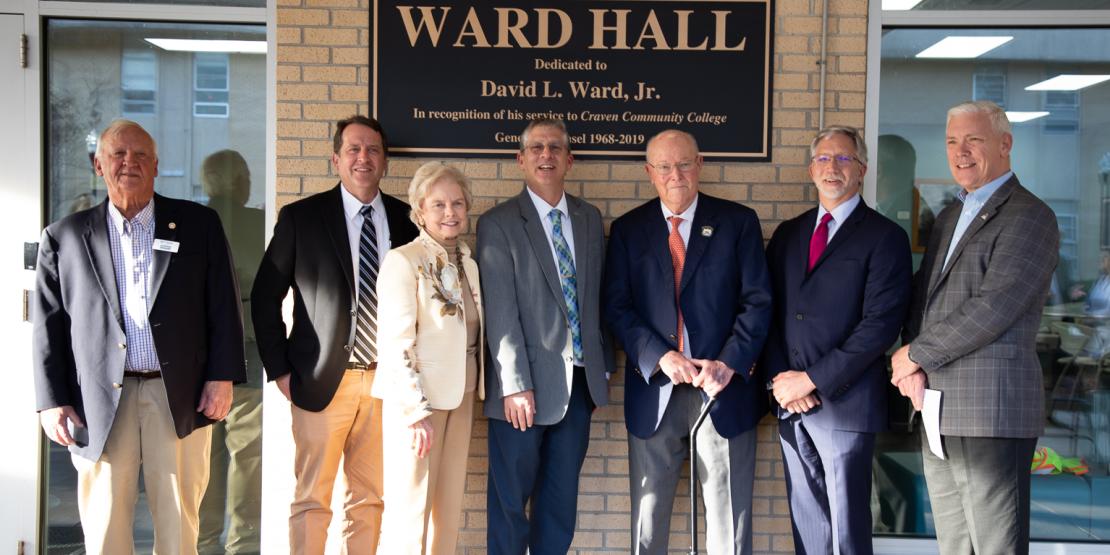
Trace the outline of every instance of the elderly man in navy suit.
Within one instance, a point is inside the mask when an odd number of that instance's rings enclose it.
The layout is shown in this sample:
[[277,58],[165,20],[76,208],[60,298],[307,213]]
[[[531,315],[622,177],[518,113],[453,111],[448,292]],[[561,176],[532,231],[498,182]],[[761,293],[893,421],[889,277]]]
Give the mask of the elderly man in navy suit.
[[95,554],[134,553],[132,525],[141,468],[155,532],[156,554],[197,554],[198,509],[208,481],[211,423],[225,418],[232,404],[232,383],[245,381],[244,341],[239,292],[224,232],[216,212],[199,204],[155,195],[154,186],[159,161],[153,138],[136,122],[116,120],[102,133],[93,166],[107,186],[108,200],[50,225],[43,231],[36,275],[34,338],[34,367],[38,408],[43,429],[50,440],[68,447],[78,474],[78,504],[87,552]]
[[625,413],[629,436],[633,552],[639,554],[666,554],[673,502],[691,426],[708,397],[719,400],[698,433],[698,462],[707,518],[706,544],[709,554],[752,552],[751,505],[756,446],[755,426],[767,410],[763,380],[751,374],[770,321],[771,297],[759,221],[753,209],[697,192],[702,162],[694,137],[679,130],[666,130],[648,142],[646,170],[659,195],[613,222],[605,282],[606,316],[627,355]]
[[856,128],[834,126],[820,131],[811,144],[810,175],[818,191],[819,206],[779,226],[766,249],[774,293],[773,321],[761,362],[774,398],[784,462],[796,553],[805,554],[872,554],[870,501],[872,460],[876,433],[887,427],[885,352],[896,339],[909,302],[911,271],[909,242],[903,229],[862,202],[859,193],[867,166],[867,148]]

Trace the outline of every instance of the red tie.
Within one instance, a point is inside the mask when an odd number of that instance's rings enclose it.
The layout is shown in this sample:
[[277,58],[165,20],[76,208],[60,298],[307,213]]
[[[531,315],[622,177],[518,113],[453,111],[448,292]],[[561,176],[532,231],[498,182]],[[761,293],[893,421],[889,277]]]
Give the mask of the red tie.
[[828,243],[829,233],[828,224],[832,219],[831,213],[825,213],[812,236],[809,248],[809,255],[807,271],[812,271],[812,270],[824,251]]
[[677,327],[678,349],[679,353],[683,351],[683,329],[684,325],[679,296],[684,265],[685,255],[685,246],[678,230],[683,218],[673,216],[668,219],[672,223],[672,228],[668,239],[669,249],[671,254],[674,274],[675,296],[675,303],[677,315]]

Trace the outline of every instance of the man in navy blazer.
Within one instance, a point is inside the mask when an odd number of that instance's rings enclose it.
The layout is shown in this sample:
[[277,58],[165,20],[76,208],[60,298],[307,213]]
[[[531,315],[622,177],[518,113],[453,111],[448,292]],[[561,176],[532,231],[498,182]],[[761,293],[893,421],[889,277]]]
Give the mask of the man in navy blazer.
[[872,554],[870,501],[872,460],[876,433],[887,427],[885,352],[896,339],[910,299],[911,263],[907,233],[861,201],[859,193],[867,165],[866,146],[856,128],[833,126],[820,131],[811,145],[810,174],[818,191],[819,206],[779,226],[768,245],[767,255],[774,291],[773,321],[761,362],[771,385],[779,427],[796,552],[802,554],[842,554]]
[[681,131],[667,129],[648,142],[646,170],[660,197],[632,210],[612,224],[605,279],[606,318],[628,356],[625,371],[625,414],[629,437],[633,553],[666,554],[673,502],[691,427],[708,396],[718,401],[698,434],[700,476],[705,504],[708,553],[751,553],[751,501],[756,448],[755,426],[767,409],[763,380],[751,372],[763,344],[770,319],[771,298],[760,224],[753,209],[697,192],[702,161],[694,137]]

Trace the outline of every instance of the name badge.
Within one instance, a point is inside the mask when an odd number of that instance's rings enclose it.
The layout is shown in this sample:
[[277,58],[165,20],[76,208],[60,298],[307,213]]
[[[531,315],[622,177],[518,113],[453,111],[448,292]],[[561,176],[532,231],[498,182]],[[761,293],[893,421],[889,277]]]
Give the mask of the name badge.
[[153,243],[153,250],[176,253],[179,251],[180,242],[161,239],[155,239]]

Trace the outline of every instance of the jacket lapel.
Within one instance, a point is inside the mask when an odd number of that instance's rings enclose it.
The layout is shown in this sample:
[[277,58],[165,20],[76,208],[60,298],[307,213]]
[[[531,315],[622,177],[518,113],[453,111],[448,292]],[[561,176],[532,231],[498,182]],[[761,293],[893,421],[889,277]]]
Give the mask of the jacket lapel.
[[647,237],[648,247],[656,262],[660,273],[673,290],[675,286],[673,276],[673,262],[669,248],[669,242],[670,224],[664,217],[661,203],[656,203],[656,208],[645,211],[648,221],[640,228],[648,230]]
[[806,214],[801,223],[797,233],[796,253],[792,260],[788,260],[787,264],[798,264],[802,282],[808,279],[808,267],[809,247],[816,224],[816,220],[818,209],[814,208]]
[[[807,280],[809,275],[815,273],[825,260],[829,258],[839,247],[848,241],[850,236],[858,229],[859,225],[866,216],[866,213],[869,209],[861,199],[860,203],[851,213],[844,223],[840,224],[833,237],[829,242],[814,266],[813,271],[807,274]],[[808,240],[806,246],[806,263],[808,266]],[[816,224],[816,211],[814,217],[814,227]]]
[[[966,246],[974,237],[997,213],[999,209],[1009,198],[1017,182],[1016,173],[992,195],[982,207],[968,226],[952,253],[947,265],[944,259],[953,234],[955,226],[955,221],[950,229],[946,229],[946,236],[941,243],[943,252],[938,252],[938,258],[936,262],[941,265],[940,273],[933,283],[933,288],[944,280],[956,264]],[[960,212],[956,211],[954,219],[958,223]]]
[[[176,204],[172,201],[156,194],[154,201],[155,221],[154,239],[159,240],[176,241],[176,236],[178,224],[175,219],[176,213]],[[157,300],[159,291],[169,266],[173,253],[168,251],[152,249],[151,299]]]
[[[584,276],[590,276],[590,267],[593,262],[590,258],[588,247],[588,237],[592,236],[592,230],[588,229],[589,222],[579,200],[568,194],[566,197],[572,225],[572,230],[574,241],[574,259],[576,280],[577,298],[581,300],[585,298],[585,291]],[[581,305],[578,310],[581,316]]]
[[107,226],[107,199],[97,209],[87,214],[86,228],[83,237],[86,250],[96,279],[118,325],[123,329],[124,325],[122,317],[118,288],[112,258]]
[[690,231],[689,239],[687,243],[686,254],[681,281],[680,294],[691,280],[706,251],[716,229],[717,214],[711,201],[706,195],[699,195],[699,204],[696,210]]
[[[354,296],[356,289],[353,281],[352,246],[347,231],[346,217],[344,212],[342,198],[339,188],[343,186],[339,184],[333,189],[331,197],[323,205],[320,216],[339,262],[342,272],[349,287],[349,292],[352,296],[352,306],[354,306]],[[379,253],[380,258],[385,253]]]
[[[560,301],[564,299],[559,281],[558,272],[553,257],[553,248],[549,243],[541,220],[542,216],[538,214],[531,198],[526,190],[517,197],[518,206],[529,242],[551,292]],[[565,302],[558,302],[557,304],[568,318]]]

